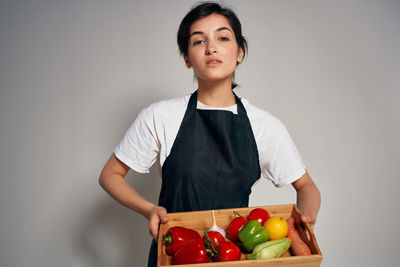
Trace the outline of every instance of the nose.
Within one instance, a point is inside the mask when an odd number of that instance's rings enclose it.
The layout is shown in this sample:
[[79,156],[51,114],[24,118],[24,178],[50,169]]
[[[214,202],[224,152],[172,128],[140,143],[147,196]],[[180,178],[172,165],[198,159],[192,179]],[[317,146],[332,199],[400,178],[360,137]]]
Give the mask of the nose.
[[210,49],[208,48],[206,52],[207,55],[211,55],[217,52],[216,51],[216,50],[212,48]]
[[206,53],[207,55],[211,55],[217,52],[216,45],[212,42],[208,42],[206,49]]

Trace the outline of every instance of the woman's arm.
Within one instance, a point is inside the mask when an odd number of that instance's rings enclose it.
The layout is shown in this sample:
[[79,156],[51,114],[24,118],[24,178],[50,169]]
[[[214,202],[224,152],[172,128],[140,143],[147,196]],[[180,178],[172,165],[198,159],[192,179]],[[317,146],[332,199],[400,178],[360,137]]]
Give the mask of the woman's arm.
[[308,173],[307,171],[301,178],[292,183],[293,187],[297,190],[297,204],[299,208],[303,214],[302,221],[309,223],[313,227],[316,222],[318,212],[320,207],[321,199],[320,191],[319,190]]
[[123,205],[139,213],[148,219],[149,223],[148,225],[150,234],[157,240],[159,225],[161,223],[166,223],[168,220],[165,208],[156,205],[142,197],[125,179],[125,176],[129,170],[129,167],[118,159],[117,159],[113,153],[104,167],[99,178],[99,182],[103,189],[108,193],[116,200]]

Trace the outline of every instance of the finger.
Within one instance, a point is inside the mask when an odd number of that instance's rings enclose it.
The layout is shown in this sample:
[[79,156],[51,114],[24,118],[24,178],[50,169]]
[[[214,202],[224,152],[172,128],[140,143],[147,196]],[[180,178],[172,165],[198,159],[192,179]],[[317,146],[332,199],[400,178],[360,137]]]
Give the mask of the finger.
[[309,223],[311,220],[309,216],[303,215],[302,214],[301,219],[302,221],[306,223]]
[[156,239],[158,234],[158,229],[160,221],[158,216],[152,216],[152,217],[149,221],[148,226],[150,234]]
[[150,235],[152,235],[155,240],[157,240],[158,234],[158,225],[157,227],[153,224],[149,224],[149,231]]
[[161,223],[167,223],[168,221],[167,213],[165,209],[162,209],[158,212]]
[[308,223],[309,224],[312,231],[314,231],[314,228],[315,220],[313,220],[310,216],[302,215],[301,219],[304,223]]
[[309,231],[305,231],[305,233],[307,240],[310,240],[311,238],[310,232]]
[[157,231],[149,230],[149,233],[156,241],[158,237],[158,229]]

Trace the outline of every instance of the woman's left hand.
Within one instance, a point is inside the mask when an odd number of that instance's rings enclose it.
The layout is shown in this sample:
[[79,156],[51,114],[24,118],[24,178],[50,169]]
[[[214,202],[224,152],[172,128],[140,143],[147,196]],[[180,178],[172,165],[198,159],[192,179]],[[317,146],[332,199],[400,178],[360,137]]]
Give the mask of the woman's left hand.
[[317,219],[317,215],[320,207],[321,198],[320,193],[317,187],[307,172],[300,178],[291,184],[296,189],[297,193],[297,204],[299,208],[303,215],[302,214],[301,220],[305,223],[309,223],[312,228],[313,228],[315,224]]
[[310,225],[312,230],[313,230],[315,222],[316,222],[316,218],[312,219],[310,216],[306,215],[302,215],[301,218],[301,220],[305,223],[311,224]]

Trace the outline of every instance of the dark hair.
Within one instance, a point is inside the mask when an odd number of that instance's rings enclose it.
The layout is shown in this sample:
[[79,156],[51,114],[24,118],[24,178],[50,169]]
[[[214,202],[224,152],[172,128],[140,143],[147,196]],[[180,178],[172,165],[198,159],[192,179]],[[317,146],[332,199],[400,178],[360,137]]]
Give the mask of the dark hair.
[[[245,56],[248,49],[246,40],[242,33],[241,23],[235,13],[229,8],[222,7],[218,3],[212,2],[202,2],[196,6],[191,9],[182,20],[177,34],[177,41],[179,49],[181,55],[188,56],[188,50],[190,35],[190,28],[193,23],[197,20],[201,18],[205,17],[214,13],[219,14],[225,16],[228,20],[233,31],[239,48],[243,49],[243,57]],[[238,85],[232,81],[232,90]]]

